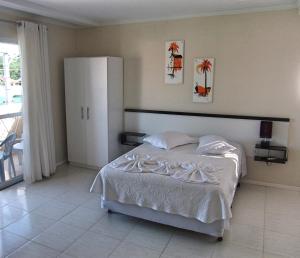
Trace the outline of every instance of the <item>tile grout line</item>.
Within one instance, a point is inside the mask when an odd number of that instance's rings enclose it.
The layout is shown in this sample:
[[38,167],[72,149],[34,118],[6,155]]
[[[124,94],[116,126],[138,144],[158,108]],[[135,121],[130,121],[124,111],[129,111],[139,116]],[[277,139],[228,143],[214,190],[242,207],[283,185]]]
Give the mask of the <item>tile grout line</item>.
[[173,238],[175,234],[176,233],[172,233],[168,241],[163,249],[160,254],[159,258],[161,258],[164,252],[169,244]]
[[46,232],[47,230],[48,229],[53,226],[57,223],[60,222],[64,224],[69,226],[69,225],[64,223],[60,221],[57,221],[56,223],[49,227],[45,230],[39,234],[29,241],[30,242],[34,242],[36,244],[43,246],[47,248],[49,248],[59,253],[60,254],[56,257],[58,257],[62,254],[75,242],[83,235],[87,232],[82,233],[81,235],[71,242],[69,246],[64,250],[63,251],[59,251],[42,243],[38,242],[37,242],[33,239],[35,238],[41,235],[41,234]]
[[[13,207],[15,206],[10,206],[9,203],[6,205],[4,206],[9,206],[18,209],[23,210],[27,213],[16,220],[14,222],[10,223],[3,228],[1,229],[20,237],[21,237],[25,239],[26,241],[24,244],[15,249],[11,252],[6,255],[6,257],[16,252],[20,249],[24,247],[27,244],[33,241],[33,238],[28,239],[28,238],[25,237],[11,232],[4,229],[11,225],[24,218],[30,214],[31,214],[31,212],[38,208],[38,207],[30,211],[24,210],[26,209],[19,208]],[[26,196],[26,194],[25,194],[21,196]],[[41,217],[45,217],[45,218],[47,217],[43,216]],[[48,229],[50,227],[49,225]],[[44,232],[46,229],[43,231]]]
[[[77,228],[85,232],[82,233],[84,234],[82,234],[77,238],[73,241],[71,243],[66,249],[60,252],[60,255],[66,252],[66,250],[70,248],[75,242],[88,232],[92,232],[90,231],[89,231],[92,227],[100,221],[101,221],[101,220],[104,216],[103,214],[99,220],[94,223],[89,227],[86,229],[85,229],[78,227]],[[69,215],[76,209],[77,209],[82,205],[79,205],[79,207],[77,207],[69,213],[64,216],[58,221],[55,224],[59,222],[66,225],[76,227],[76,226],[68,224],[62,221],[62,219],[68,215]],[[45,229],[44,233],[46,231]]]
[[6,255],[5,257],[7,257],[16,252],[30,242],[30,240],[25,239],[27,240],[24,244],[19,247],[15,249],[11,252]]
[[[126,237],[128,236],[130,232],[125,236],[123,240],[118,239],[109,235],[104,233],[100,233],[94,232],[90,230],[91,228],[102,220],[103,220],[106,214],[104,214],[100,219],[91,225],[88,229],[83,229],[83,228],[81,229],[86,231],[78,238],[74,241],[73,241],[71,245],[62,252],[61,253],[61,254],[65,253],[67,249],[69,249],[74,243],[75,242],[85,234],[90,232],[91,233],[99,235],[103,235],[103,236],[111,238],[120,242],[112,251],[109,255],[108,257],[110,257],[115,250],[124,242]],[[66,225],[70,225],[62,221],[60,222]],[[132,230],[134,229],[137,225],[135,225]],[[88,209],[87,207],[86,209]]]
[[[70,225],[61,221],[63,217],[67,216],[68,215],[74,211],[74,210],[78,208],[77,206],[76,208],[64,216],[60,218],[61,219],[55,221],[55,223],[48,227],[39,234],[36,236],[32,238],[28,239],[22,236],[20,236],[27,240],[23,245],[18,248],[14,250],[10,253],[8,255],[15,253],[15,252],[23,247],[27,244],[31,242],[53,250],[59,253],[59,255],[63,254],[69,247],[81,237],[88,232],[91,227],[97,223],[98,223],[98,221],[91,226],[81,235],[77,238],[63,251],[59,251],[53,248],[38,242],[34,241],[34,238],[38,237],[40,235],[45,232],[51,227],[59,222],[60,222],[66,225],[70,226]],[[45,218],[47,218],[47,217],[40,215],[41,216]],[[99,221],[103,218],[101,217]],[[84,230],[82,229],[78,227],[79,229]],[[18,234],[17,236],[19,236]]]
[[[59,219],[53,219],[55,222],[51,225],[48,227],[47,227],[41,232],[37,235],[32,238],[29,238],[29,239],[23,236],[16,234],[14,234],[25,239],[26,241],[24,244],[19,247],[8,254],[7,256],[12,254],[16,252],[27,244],[31,242],[51,249],[61,254],[67,250],[67,249],[62,252],[58,251],[57,250],[50,247],[34,241],[34,238],[38,237],[38,236],[47,231],[47,229],[48,229],[59,222],[68,225],[68,224],[62,222],[61,220],[65,217],[70,214],[75,210],[81,206],[82,204],[78,205],[77,204],[74,208]],[[27,213],[15,221],[5,226],[2,230],[3,230],[10,225],[15,223],[29,215],[40,207],[44,205],[44,204],[41,205],[35,208],[30,211],[25,210],[21,208],[17,208],[13,206],[9,206],[17,209],[23,210]],[[71,245],[68,248],[83,235],[88,232],[91,227],[98,222],[98,221],[95,223],[86,230],[80,237],[73,241]],[[48,199],[49,203],[51,201],[60,201],[56,199],[55,198],[59,196],[55,196],[54,198],[48,198],[46,196],[42,196]],[[52,219],[40,214],[34,214],[48,219]],[[63,194],[67,193],[69,191],[65,191]],[[68,204],[70,203],[63,202],[62,203]],[[8,204],[4,206],[8,206],[10,205]],[[8,231],[6,232],[10,232],[11,233],[12,232]]]
[[[111,256],[118,247],[120,247],[123,242],[125,242],[125,241],[127,237],[137,226],[140,222],[139,220],[138,222],[136,222],[134,226],[130,232],[128,232],[128,233],[121,241],[120,239],[120,243],[117,245],[116,246],[108,256],[108,258],[111,257]],[[116,239],[116,238],[111,237],[111,238]]]
[[[9,223],[5,226],[2,228],[0,228],[0,230],[6,230],[4,229],[11,225],[15,223],[20,220],[29,215],[30,212],[25,211],[27,210],[21,209],[19,209],[24,211],[27,213],[23,215],[19,218],[10,223]],[[16,209],[18,209],[20,208],[16,208],[12,206],[6,205],[2,207],[8,206]]]
[[[34,238],[38,237],[38,236],[47,231],[47,229],[48,229],[60,221],[61,220],[55,220],[55,222],[49,226],[47,227],[41,232],[37,235],[31,238],[27,238],[23,236],[14,233],[12,233],[27,240],[23,245],[14,250],[10,253],[7,255],[10,255],[14,253],[18,250],[25,246],[27,244],[31,242],[32,242],[39,245],[49,248],[55,251],[60,253],[60,252],[52,248],[42,244],[34,241]],[[25,217],[32,213],[30,212],[26,214],[26,215],[19,219],[19,220],[24,218]],[[35,214],[42,217],[43,217],[47,219],[50,219],[47,217],[39,214]],[[11,233],[13,232],[8,231],[7,232]],[[35,210],[34,208],[32,211]],[[15,223],[18,221],[13,222]]]

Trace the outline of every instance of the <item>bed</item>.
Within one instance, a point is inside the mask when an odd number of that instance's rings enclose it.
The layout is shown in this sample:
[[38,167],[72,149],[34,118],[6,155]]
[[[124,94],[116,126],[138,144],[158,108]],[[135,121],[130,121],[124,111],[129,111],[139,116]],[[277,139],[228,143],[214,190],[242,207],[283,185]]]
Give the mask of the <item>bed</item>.
[[[101,205],[109,211],[116,212],[172,226],[206,234],[222,239],[225,229],[229,227],[229,221],[232,216],[231,207],[236,189],[238,185],[239,178],[246,175],[245,153],[239,144],[233,144],[236,148],[230,152],[223,155],[201,155],[196,152],[197,144],[189,144],[176,147],[170,150],[165,150],[157,148],[148,143],[145,143],[123,155],[101,169],[94,181],[91,190],[101,193]],[[179,164],[184,164],[184,173],[177,168]],[[170,168],[169,164],[177,164],[171,166],[172,173],[169,173]],[[160,167],[157,169],[158,163]]]

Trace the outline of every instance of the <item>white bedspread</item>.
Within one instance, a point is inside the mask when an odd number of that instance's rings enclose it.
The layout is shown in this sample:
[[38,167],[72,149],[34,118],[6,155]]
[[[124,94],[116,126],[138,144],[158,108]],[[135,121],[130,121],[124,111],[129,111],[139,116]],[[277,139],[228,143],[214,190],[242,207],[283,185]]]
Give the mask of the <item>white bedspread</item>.
[[246,174],[245,158],[241,148],[223,156],[207,156],[199,155],[196,151],[197,145],[193,144],[177,147],[171,150],[164,150],[156,148],[149,144],[144,144],[115,160],[101,169],[94,182],[91,191],[97,191],[101,193],[103,200],[110,201],[116,201],[127,204],[134,204],[143,207],[196,219],[205,223],[211,223],[217,220],[227,220],[231,218],[231,210],[230,208],[239,176]]
[[121,171],[129,173],[153,173],[157,174],[171,177],[185,182],[194,183],[204,183],[219,184],[218,178],[216,177],[215,173],[218,169],[201,163],[189,162],[186,161],[182,162],[171,160],[169,160],[164,157],[152,156],[148,154],[146,155],[139,155],[138,153],[132,152],[132,153],[124,155],[123,158],[109,164],[113,168],[119,169]]

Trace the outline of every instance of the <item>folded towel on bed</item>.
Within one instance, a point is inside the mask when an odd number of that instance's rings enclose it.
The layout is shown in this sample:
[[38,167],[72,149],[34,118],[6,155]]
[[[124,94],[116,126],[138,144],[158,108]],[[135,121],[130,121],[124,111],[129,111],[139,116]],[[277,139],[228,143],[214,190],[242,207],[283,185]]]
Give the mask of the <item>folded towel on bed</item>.
[[177,162],[171,162],[167,160],[157,157],[152,157],[149,155],[141,155],[134,153],[130,153],[132,154],[125,155],[123,160],[116,161],[108,165],[113,168],[117,168],[121,171],[129,173],[153,173],[171,177],[178,180],[191,183],[202,183],[219,184],[219,181],[215,174],[219,170],[211,166],[205,165],[205,166],[199,163]]

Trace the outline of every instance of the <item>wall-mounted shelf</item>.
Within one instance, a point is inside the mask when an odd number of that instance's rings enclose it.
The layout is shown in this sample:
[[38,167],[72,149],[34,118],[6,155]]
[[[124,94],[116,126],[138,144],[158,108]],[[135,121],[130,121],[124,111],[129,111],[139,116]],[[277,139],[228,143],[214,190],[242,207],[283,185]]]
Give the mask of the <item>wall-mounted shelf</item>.
[[125,132],[121,133],[121,144],[135,147],[141,145],[143,143],[143,139],[146,135],[145,133],[131,132]]
[[256,144],[255,146],[255,150],[256,154],[254,158],[255,161],[262,161],[268,163],[278,163],[285,164],[288,160],[288,151],[287,147],[283,146],[276,146],[272,145],[268,146],[263,146],[260,144]]

